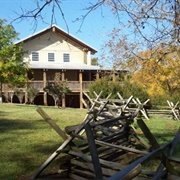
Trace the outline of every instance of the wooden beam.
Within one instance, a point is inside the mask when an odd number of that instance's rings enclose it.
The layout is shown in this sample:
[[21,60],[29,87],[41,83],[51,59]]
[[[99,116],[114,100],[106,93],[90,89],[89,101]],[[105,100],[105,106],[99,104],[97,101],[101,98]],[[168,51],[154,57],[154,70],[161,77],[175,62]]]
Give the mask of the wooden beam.
[[82,98],[83,100],[83,84],[82,86],[83,82],[83,75],[81,70],[79,73],[79,75],[80,89],[80,109],[84,108],[83,107]]
[[[48,70],[44,69],[43,72],[43,88],[46,87],[47,83],[46,71]],[[44,99],[44,105],[47,105],[47,94],[48,93],[44,92],[43,101]]]
[[[90,171],[94,171],[94,168],[91,162],[86,163],[88,162],[82,162],[75,159],[72,159],[71,162],[71,164],[78,166],[79,166],[84,169],[87,169],[87,171],[92,170]],[[103,175],[110,176],[111,176],[117,172],[117,171],[107,168],[102,168]]]
[[180,103],[178,101],[175,106],[174,103],[167,100],[167,102],[169,106],[170,107],[173,114],[175,118],[175,119],[179,121],[179,118],[177,113],[176,112],[177,105]]
[[[62,94],[62,108],[65,108],[66,106],[65,94]],[[65,81],[65,71],[63,69],[61,75],[61,80],[64,81]]]
[[61,136],[63,140],[69,139],[68,138],[65,132],[51,119],[45,112],[42,108],[38,107],[36,111],[40,114],[49,125]]
[[[116,170],[120,170],[126,167],[120,164],[120,163],[109,161],[101,159],[99,159],[100,163],[101,164],[109,168],[115,169]],[[90,162],[92,161],[92,157],[90,155],[84,154],[84,153],[71,150],[69,152],[70,156],[71,155],[82,158],[84,161]]]
[[112,176],[113,177],[108,178],[108,180],[117,180],[124,179],[124,177],[126,177],[128,173],[132,172],[132,171],[136,166],[137,168],[139,164],[141,164],[149,159],[153,156],[156,155],[161,152],[166,148],[169,146],[170,146],[171,142],[168,143],[161,147],[149,153],[135,161],[131,163],[131,164],[120,171]]
[[180,139],[180,127],[175,136],[175,137],[172,142],[171,146],[168,151],[167,155],[170,156],[171,156],[175,149]]
[[91,104],[93,104],[93,101],[86,92],[83,92],[83,94],[87,97]]
[[136,149],[127,147],[120,145],[113,144],[98,140],[95,140],[96,143],[104,146],[108,146],[114,148],[123,150],[129,152],[131,152],[139,154],[144,154],[142,155],[147,154],[149,153],[147,151],[143,151]]
[[95,172],[96,179],[103,179],[103,176],[101,166],[99,160],[96,146],[95,142],[91,128],[89,124],[87,124],[86,123],[85,128],[86,133],[89,146],[90,154],[91,152],[92,161],[94,169],[94,174]]

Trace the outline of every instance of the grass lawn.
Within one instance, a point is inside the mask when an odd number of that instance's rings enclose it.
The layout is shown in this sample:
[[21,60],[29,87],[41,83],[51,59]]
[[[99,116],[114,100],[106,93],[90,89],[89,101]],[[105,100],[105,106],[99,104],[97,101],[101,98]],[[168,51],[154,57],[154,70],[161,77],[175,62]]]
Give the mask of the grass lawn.
[[[60,145],[63,141],[59,136],[43,119],[40,115],[36,112],[37,106],[20,105],[10,104],[0,104],[0,148],[1,146],[0,155],[1,159],[0,166],[0,179],[5,180],[14,180],[18,179],[21,180],[28,179],[35,171]],[[173,138],[180,126],[180,121],[175,121],[170,119],[164,118],[154,117],[149,120],[150,121],[144,120],[160,144],[164,144]],[[69,125],[73,125],[78,124],[82,122],[86,114],[87,110],[73,109],[59,109],[55,107],[42,107],[45,112],[63,129],[65,127]],[[180,158],[180,147],[179,145],[175,153]],[[54,170],[52,167],[52,171]]]
[[[59,146],[63,141],[60,137],[43,119],[40,115],[36,112],[37,106],[29,106],[9,104],[0,104],[0,148],[1,146],[0,155],[1,159],[0,166],[0,179],[4,180],[27,179],[24,177],[30,177],[34,172]],[[81,122],[85,116],[87,110],[71,109],[60,109],[53,107],[43,107],[43,109],[62,129],[68,125],[76,124]]]

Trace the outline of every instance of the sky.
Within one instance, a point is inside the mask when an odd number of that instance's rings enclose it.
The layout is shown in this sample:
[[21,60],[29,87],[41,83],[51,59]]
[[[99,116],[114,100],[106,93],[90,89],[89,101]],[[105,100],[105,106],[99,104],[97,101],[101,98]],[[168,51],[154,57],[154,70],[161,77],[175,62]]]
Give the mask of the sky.
[[[86,13],[84,9],[87,3],[85,2],[89,0],[62,0],[61,7],[65,17],[66,23],[64,21],[58,9],[56,13],[56,19],[53,23],[60,27],[62,29],[69,32],[72,35],[86,43],[96,49],[98,52],[95,57],[99,56],[101,48],[108,38],[107,34],[110,32],[117,23],[107,7],[100,9],[96,10],[88,15],[81,27],[81,21],[74,21],[78,18],[80,18]],[[38,22],[37,27],[34,26],[33,19],[24,20],[20,21],[16,21],[12,24],[15,29],[19,34],[19,38],[22,39],[32,35],[34,33],[44,29],[51,25],[51,13],[52,11],[50,6],[44,10],[42,14],[45,22],[39,19]],[[34,4],[34,0],[0,0],[1,11],[0,12],[0,19],[6,19],[8,24],[18,17],[18,14],[22,14],[22,10],[31,10],[35,7]],[[68,28],[67,28],[66,24],[67,22]]]

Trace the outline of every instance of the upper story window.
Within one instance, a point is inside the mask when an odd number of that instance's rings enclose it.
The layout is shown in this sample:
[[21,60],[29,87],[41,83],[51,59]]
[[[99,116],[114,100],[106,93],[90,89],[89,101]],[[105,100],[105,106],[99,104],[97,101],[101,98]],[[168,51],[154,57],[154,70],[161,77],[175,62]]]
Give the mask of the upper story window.
[[55,54],[53,53],[48,53],[48,61],[53,62],[51,61],[55,61]]
[[66,53],[64,53],[63,56],[63,62],[70,62],[70,54]]
[[32,52],[32,61],[39,61],[39,53],[37,52]]

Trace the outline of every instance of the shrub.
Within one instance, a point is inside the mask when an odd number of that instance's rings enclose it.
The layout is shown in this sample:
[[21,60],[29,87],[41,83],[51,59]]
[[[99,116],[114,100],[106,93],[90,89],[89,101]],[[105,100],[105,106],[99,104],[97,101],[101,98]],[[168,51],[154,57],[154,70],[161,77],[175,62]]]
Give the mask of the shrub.
[[122,86],[122,93],[123,91],[122,96],[125,98],[127,98],[131,96],[132,94],[133,96],[133,97],[141,99],[139,100],[142,101],[142,102],[147,100],[148,98],[149,100],[149,97],[147,93],[144,89],[137,85],[133,84],[132,85],[129,81],[125,81]]
[[116,98],[117,96],[117,92],[121,93],[121,86],[119,82],[120,81],[113,81],[109,78],[111,77],[103,77],[100,79],[98,79],[90,84],[88,88],[90,93],[90,96],[94,96],[93,90],[94,91],[98,94],[102,91],[103,91],[101,97],[102,98],[106,98],[111,92],[111,98]]

